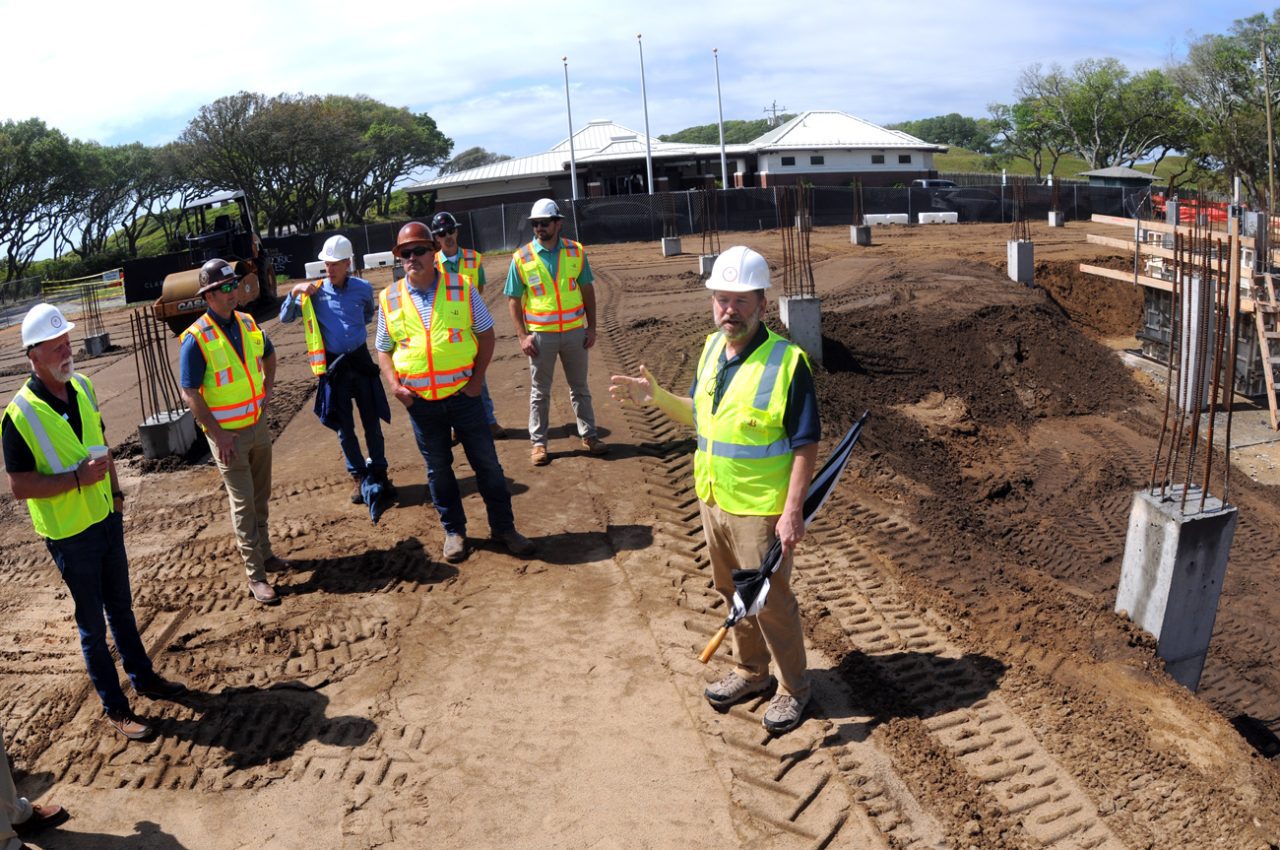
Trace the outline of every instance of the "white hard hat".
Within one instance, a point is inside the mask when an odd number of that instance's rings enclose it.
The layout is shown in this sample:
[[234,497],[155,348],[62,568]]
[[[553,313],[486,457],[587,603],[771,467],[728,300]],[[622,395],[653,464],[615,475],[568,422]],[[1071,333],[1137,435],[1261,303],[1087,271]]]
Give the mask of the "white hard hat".
[[756,290],[767,290],[770,286],[770,270],[767,262],[761,254],[744,246],[733,246],[721,253],[716,259],[706,283],[706,288],[713,290],[733,292],[746,292]]
[[353,249],[352,244],[348,238],[340,234],[332,236],[325,241],[322,251],[318,254],[318,259],[325,262],[338,262],[350,259],[353,255]]
[[57,338],[67,333],[75,327],[74,323],[68,321],[58,307],[47,303],[40,303],[31,308],[23,319],[21,330],[21,336],[24,347],[29,347],[39,343]]
[[554,200],[547,198],[537,200],[534,204],[528,219],[559,219],[563,218]]

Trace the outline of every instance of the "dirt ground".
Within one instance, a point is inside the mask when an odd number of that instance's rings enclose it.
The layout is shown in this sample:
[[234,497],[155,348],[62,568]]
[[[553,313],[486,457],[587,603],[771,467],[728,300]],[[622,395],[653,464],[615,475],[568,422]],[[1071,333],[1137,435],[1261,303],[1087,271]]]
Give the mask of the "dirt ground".
[[[1152,638],[1113,611],[1130,502],[1149,474],[1164,401],[1158,377],[1125,365],[1116,349],[1132,348],[1142,300],[1133,288],[1076,273],[1079,261],[1109,262],[1077,223],[1059,231],[1033,225],[1040,288],[1020,288],[1003,273],[1008,227],[977,225],[877,229],[873,247],[854,248],[844,227],[816,230],[811,250],[823,314],[825,368],[817,371],[826,450],[865,409],[872,412],[847,474],[800,547],[795,582],[805,622],[816,703],[798,731],[773,739],[760,728],[764,699],[717,715],[701,699],[703,685],[726,669],[728,646],[705,668],[695,657],[726,613],[711,585],[692,487],[690,431],[609,401],[608,375],[648,364],[666,387],[685,390],[711,313],[692,255],[663,258],[656,243],[591,247],[602,329],[590,372],[597,417],[613,452],[599,460],[578,450],[562,374],[556,382],[550,466],[528,464],[526,367],[502,309],[490,388],[511,438],[498,443],[521,529],[540,545],[536,558],[515,559],[491,545],[474,477],[458,452],[475,552],[456,567],[440,561],[441,533],[406,417],[397,405],[386,435],[399,501],[376,527],[352,504],[335,437],[311,415],[312,390],[300,325],[264,324],[280,352],[271,531],[277,553],[298,563],[278,580],[284,604],[263,609],[247,595],[217,471],[209,462],[153,464],[122,458],[135,610],[159,669],[194,689],[184,704],[136,701],[160,732],[152,743],[127,743],[104,725],[84,671],[66,592],[22,505],[0,500],[0,717],[23,793],[67,805],[73,820],[30,845],[79,850],[246,850],[250,848],[887,848],[979,850],[1280,847],[1279,510],[1269,447],[1241,450],[1229,487],[1241,516],[1201,691],[1192,695],[1165,675]],[[106,316],[115,349],[77,364],[99,384],[110,442],[128,456],[140,410],[126,311]],[[10,398],[24,376],[16,327],[0,332],[0,392]],[[730,234],[778,261],[779,233]],[[505,277],[505,257],[486,260],[490,281]]]

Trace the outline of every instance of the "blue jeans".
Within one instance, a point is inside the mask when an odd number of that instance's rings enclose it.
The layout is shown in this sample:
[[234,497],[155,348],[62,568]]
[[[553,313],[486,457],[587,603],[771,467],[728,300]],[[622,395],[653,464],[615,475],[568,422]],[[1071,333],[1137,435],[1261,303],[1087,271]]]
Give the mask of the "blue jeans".
[[46,540],[46,544],[72,596],[75,606],[74,615],[89,676],[107,712],[127,712],[130,703],[120,687],[119,679],[106,639],[106,623],[110,624],[111,631],[124,668],[133,683],[145,682],[154,675],[153,667],[140,638],[133,612],[121,513],[112,512],[104,519],[76,535],[59,540]]
[[515,529],[510,495],[480,399],[458,392],[439,402],[416,398],[408,412],[419,450],[426,462],[430,495],[447,533],[465,535],[466,519],[460,492],[452,466],[451,430],[455,433],[476,476],[477,486],[486,506],[491,532],[495,534]]
[[354,418],[350,404],[343,402],[334,406],[329,416],[337,425],[336,431],[348,473],[352,475],[385,472],[388,466],[385,454],[385,445],[377,410],[375,394],[378,377],[369,378],[350,370],[342,370],[330,377],[330,381],[341,381],[341,389],[348,393],[359,413],[368,453],[368,462],[360,446],[355,429]]
[[486,379],[482,384],[482,392],[480,397],[485,415],[486,422],[491,425],[497,424],[494,406],[488,388]]

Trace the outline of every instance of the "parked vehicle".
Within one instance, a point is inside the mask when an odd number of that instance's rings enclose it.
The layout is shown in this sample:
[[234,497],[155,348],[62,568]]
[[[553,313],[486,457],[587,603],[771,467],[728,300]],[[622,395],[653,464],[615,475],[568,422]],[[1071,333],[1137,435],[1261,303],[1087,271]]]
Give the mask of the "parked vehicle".
[[[228,261],[242,279],[237,298],[239,308],[252,312],[273,309],[277,304],[275,269],[263,246],[241,191],[221,193],[194,201],[182,209],[194,214],[195,231],[181,237],[186,250],[124,262],[123,270],[127,302],[154,299],[153,314],[168,325],[177,336],[206,309],[203,297],[197,296],[199,268],[206,260],[219,257]],[[225,210],[213,216],[209,223],[209,212],[218,209]]]
[[916,179],[912,181],[911,186],[915,188],[950,188],[957,187],[957,183],[945,179],[929,178],[927,179]]

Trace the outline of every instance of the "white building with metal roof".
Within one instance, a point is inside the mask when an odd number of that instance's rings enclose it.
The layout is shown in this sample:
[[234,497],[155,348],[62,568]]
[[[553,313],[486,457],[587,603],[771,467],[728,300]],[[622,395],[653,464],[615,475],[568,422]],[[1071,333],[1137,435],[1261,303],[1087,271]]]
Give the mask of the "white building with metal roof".
[[[932,155],[948,150],[898,131],[889,130],[840,111],[807,111],[749,143],[725,145],[732,187],[765,187],[806,182],[816,185],[847,185],[855,178],[867,186],[904,185],[917,178],[935,176]],[[546,152],[511,159],[437,177],[408,189],[409,194],[435,193],[436,204],[456,211],[503,203],[531,201],[541,197],[564,198],[571,197],[570,142],[567,138]],[[648,193],[645,135],[611,121],[595,120],[573,134],[572,159],[576,164],[579,198]],[[721,175],[720,145],[667,142],[651,138],[647,147],[653,161],[655,192],[713,188]]]

